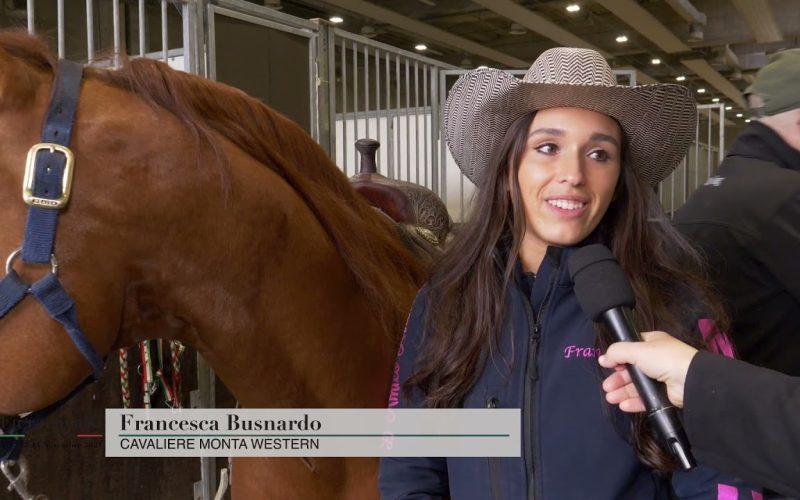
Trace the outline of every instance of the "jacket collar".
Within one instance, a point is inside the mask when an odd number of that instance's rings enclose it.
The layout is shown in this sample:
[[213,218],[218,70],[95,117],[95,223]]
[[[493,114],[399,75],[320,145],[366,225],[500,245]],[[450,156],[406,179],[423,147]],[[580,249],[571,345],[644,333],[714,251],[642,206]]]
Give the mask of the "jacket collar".
[[728,156],[741,156],[759,159],[773,163],[780,167],[800,171],[800,152],[789,145],[771,128],[756,121],[749,124],[733,143]]

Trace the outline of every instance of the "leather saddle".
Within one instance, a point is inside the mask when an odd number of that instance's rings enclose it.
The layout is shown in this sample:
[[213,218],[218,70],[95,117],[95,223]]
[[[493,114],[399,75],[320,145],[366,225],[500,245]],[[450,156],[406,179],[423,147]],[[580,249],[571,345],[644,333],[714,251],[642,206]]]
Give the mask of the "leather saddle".
[[[452,222],[444,203],[433,191],[417,184],[400,180],[389,179],[378,172],[376,166],[376,152],[380,146],[380,142],[370,139],[360,139],[355,143],[361,157],[360,172],[350,178],[351,185],[370,203],[407,231],[412,239],[421,239],[434,249],[426,249],[427,253],[437,253],[443,249],[452,228]],[[421,246],[421,242],[416,242],[416,246]]]

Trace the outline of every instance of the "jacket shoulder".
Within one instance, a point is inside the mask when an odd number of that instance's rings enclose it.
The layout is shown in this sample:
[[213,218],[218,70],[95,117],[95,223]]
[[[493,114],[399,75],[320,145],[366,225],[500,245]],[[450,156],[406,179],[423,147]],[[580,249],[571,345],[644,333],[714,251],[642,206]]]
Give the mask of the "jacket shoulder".
[[771,220],[772,216],[791,198],[800,194],[800,173],[763,160],[740,156],[729,156],[723,161],[717,173],[695,191],[686,202],[675,214],[674,223],[679,226],[700,223],[714,223],[742,230],[751,234],[757,234],[761,223]]

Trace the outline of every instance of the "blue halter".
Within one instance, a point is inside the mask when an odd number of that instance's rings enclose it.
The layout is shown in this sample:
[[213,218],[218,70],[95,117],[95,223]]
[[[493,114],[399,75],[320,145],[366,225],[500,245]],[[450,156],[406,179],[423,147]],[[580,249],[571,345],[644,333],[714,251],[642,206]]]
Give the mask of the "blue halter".
[[[82,79],[83,65],[60,59],[55,77],[49,105],[41,135],[41,143],[32,147],[28,154],[23,184],[23,199],[30,206],[22,246],[11,254],[6,263],[6,275],[0,282],[0,320],[29,294],[36,298],[52,318],[63,326],[74,344],[92,368],[92,374],[66,397],[47,407],[14,420],[10,427],[2,429],[7,434],[23,434],[61,406],[82,388],[100,377],[104,368],[104,360],[97,353],[78,324],[75,303],[64,288],[58,277],[58,266],[54,251],[54,243],[59,213],[69,201],[74,163],[74,158],[69,148]],[[23,262],[30,264],[49,264],[52,270],[44,277],[32,284],[25,283],[13,269],[14,261],[21,256]],[[22,447],[22,439],[0,439],[0,460],[17,460]]]

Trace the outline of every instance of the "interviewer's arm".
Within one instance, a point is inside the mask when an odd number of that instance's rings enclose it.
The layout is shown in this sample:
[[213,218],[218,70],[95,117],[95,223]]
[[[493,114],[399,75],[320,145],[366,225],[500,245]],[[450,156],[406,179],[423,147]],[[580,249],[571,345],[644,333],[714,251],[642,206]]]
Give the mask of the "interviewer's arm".
[[694,452],[700,462],[745,478],[789,495],[800,496],[800,379],[705,352],[700,352],[691,360],[684,390],[684,424]]

